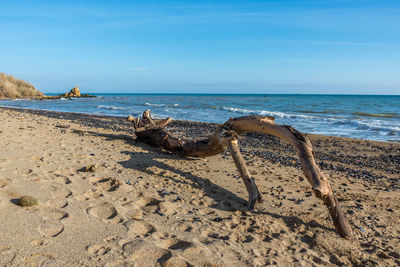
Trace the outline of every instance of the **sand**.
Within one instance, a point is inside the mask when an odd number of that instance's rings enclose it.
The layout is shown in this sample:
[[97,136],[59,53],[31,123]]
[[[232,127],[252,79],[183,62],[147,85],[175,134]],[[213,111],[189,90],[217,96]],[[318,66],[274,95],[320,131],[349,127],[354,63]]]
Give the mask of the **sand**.
[[[308,135],[314,144],[317,162],[329,179],[354,230],[355,240],[347,241],[338,236],[325,206],[314,196],[308,183],[303,177],[293,150],[275,138],[251,133],[240,140],[246,161],[264,199],[252,213],[245,209],[247,192],[228,153],[205,159],[184,159],[135,141],[131,126],[122,118],[65,113],[0,108],[0,266],[263,266],[267,265],[290,266],[374,265],[381,266],[400,266],[400,144]],[[205,136],[213,130],[214,124],[187,122],[173,122],[169,130],[180,136]],[[17,204],[20,196],[30,196],[38,199],[38,205],[23,208]],[[96,166],[90,171],[86,170],[91,164]]]

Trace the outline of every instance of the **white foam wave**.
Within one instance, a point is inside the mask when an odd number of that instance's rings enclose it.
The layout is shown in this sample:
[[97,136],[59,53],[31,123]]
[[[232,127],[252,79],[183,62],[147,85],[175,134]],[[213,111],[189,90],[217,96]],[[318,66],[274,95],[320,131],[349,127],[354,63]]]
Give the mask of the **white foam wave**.
[[374,129],[374,128],[380,130],[386,130],[400,132],[400,127],[399,127],[392,125],[388,125],[384,122],[386,121],[378,120],[368,120],[370,121],[355,120],[355,121],[358,125],[363,126],[367,128]]
[[307,115],[299,114],[286,113],[273,111],[261,110],[253,110],[237,108],[229,107],[223,107],[220,109],[233,112],[241,114],[251,115],[255,115],[270,116],[282,118],[292,118],[296,117],[301,118],[315,118],[315,116],[311,116]]
[[152,117],[156,119],[164,119],[170,117],[166,115],[152,114]]
[[167,106],[164,104],[157,104],[149,103],[145,103],[145,106],[149,106],[162,107]]
[[120,107],[114,106],[102,105],[98,105],[97,108],[107,109],[118,110],[126,110],[127,108]]
[[149,103],[146,102],[144,105],[147,106],[164,107],[175,107],[180,105],[178,104],[169,104],[171,105],[165,104]]

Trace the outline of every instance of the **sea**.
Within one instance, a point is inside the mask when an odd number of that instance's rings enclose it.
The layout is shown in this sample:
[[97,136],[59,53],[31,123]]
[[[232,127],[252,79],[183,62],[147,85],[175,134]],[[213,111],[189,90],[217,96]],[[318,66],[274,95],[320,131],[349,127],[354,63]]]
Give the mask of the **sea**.
[[80,98],[49,100],[0,100],[0,106],[68,112],[108,115],[125,117],[129,115],[140,116],[145,109],[150,109],[155,118],[162,118],[171,117],[178,120],[184,120],[221,123],[232,117],[236,117],[248,115],[255,115],[274,116],[277,123],[292,126],[300,131],[308,133],[381,141],[400,142],[400,95],[395,96],[383,95],[309,95],[271,94],[265,95],[203,94],[96,94],[97,98]]

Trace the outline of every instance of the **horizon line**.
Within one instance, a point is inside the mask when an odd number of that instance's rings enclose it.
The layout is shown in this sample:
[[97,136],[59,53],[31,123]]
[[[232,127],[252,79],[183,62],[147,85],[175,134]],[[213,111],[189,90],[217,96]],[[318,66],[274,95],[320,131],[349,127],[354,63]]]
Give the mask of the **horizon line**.
[[[85,92],[83,93],[88,94],[97,95],[95,94],[104,95],[223,95],[242,96],[240,95],[247,96],[252,95],[257,96],[280,95],[309,95],[342,96],[400,96],[400,94],[379,94],[357,93],[350,94],[318,93],[173,93],[152,93],[142,92],[130,93],[122,92],[112,93],[90,92]],[[45,94],[63,94],[63,92],[56,93],[50,92],[42,92]]]

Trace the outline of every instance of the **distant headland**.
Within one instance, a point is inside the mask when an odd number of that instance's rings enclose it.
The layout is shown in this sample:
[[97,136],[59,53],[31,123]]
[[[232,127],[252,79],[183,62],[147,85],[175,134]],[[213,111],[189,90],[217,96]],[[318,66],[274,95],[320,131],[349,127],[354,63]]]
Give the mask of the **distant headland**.
[[43,96],[43,93],[39,91],[31,84],[25,81],[16,78],[11,75],[8,75],[4,73],[0,73],[0,99],[11,98],[9,99],[24,98],[39,98]]
[[79,91],[79,86],[77,85],[68,92],[67,93],[54,96],[48,96],[44,94],[38,90],[30,83],[14,77],[15,76],[4,74],[6,73],[0,73],[0,99],[26,99],[43,100],[47,100],[64,98],[71,99],[69,98],[90,97],[96,97],[95,95],[83,94]]

